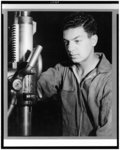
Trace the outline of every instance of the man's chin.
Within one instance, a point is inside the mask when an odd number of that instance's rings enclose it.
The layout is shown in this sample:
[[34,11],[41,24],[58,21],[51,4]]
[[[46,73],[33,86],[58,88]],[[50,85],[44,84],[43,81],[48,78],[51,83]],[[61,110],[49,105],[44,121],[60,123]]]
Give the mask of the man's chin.
[[82,63],[83,60],[84,62],[84,60],[72,59],[72,62],[78,64]]

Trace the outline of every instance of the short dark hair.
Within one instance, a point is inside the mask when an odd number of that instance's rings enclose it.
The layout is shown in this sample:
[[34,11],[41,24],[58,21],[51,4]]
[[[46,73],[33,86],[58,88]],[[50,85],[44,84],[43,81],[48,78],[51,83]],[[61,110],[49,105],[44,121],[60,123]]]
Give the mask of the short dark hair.
[[73,13],[68,16],[64,19],[63,26],[63,31],[68,29],[71,28],[75,28],[81,26],[85,29],[84,30],[88,33],[88,36],[93,36],[91,35],[97,34],[97,24],[94,18],[92,18],[94,17],[84,12],[76,12],[74,13]]

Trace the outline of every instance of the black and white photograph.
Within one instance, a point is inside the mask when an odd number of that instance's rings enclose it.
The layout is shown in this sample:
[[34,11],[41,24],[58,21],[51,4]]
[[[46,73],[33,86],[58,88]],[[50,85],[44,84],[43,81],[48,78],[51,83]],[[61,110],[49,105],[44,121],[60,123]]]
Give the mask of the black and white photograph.
[[118,24],[119,12],[118,1],[105,2],[101,1],[95,2],[96,1],[82,2],[78,1],[72,2],[53,1],[49,2],[25,2],[19,1],[19,3],[15,2],[8,2],[2,1],[2,25],[2,47],[1,51],[2,69],[2,76],[1,80],[2,86],[1,113],[2,129],[3,147],[30,148],[84,148],[112,148],[110,147],[118,148],[119,135],[118,124],[119,126],[118,115],[119,110],[118,94],[119,90],[118,87],[118,56],[118,40],[119,29]]

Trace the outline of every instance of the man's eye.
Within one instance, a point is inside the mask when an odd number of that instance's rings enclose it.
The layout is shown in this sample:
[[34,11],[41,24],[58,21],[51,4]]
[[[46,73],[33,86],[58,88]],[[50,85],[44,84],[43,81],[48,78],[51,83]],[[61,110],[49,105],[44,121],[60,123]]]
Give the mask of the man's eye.
[[75,40],[75,43],[78,43],[82,40]]

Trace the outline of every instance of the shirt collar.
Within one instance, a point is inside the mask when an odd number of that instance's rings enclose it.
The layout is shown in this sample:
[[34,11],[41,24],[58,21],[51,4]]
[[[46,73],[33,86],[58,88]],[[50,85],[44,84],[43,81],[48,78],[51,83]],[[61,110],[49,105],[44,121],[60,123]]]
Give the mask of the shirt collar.
[[97,54],[100,60],[96,67],[97,71],[97,72],[101,73],[105,73],[109,72],[112,68],[112,66],[103,53],[96,53],[95,52],[96,56]]
[[[91,78],[97,74],[100,73],[106,73],[110,71],[111,71],[112,67],[110,63],[105,56],[104,53],[95,53],[99,58],[100,59],[99,62],[95,68],[95,69],[92,70],[92,75],[91,73],[88,77],[87,75],[87,78]],[[80,78],[78,74],[77,73],[75,64],[74,66],[73,64],[72,69],[79,83],[81,79]]]

